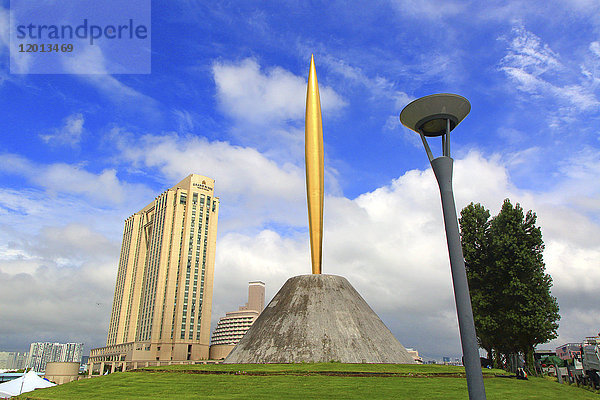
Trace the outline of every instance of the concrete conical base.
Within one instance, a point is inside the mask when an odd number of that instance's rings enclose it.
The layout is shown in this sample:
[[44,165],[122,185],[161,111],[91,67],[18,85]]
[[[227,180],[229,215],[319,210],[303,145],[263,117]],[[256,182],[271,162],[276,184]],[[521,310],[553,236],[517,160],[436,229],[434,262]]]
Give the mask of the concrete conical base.
[[359,294],[344,277],[332,275],[315,274],[298,276],[289,279],[280,290],[225,360],[224,363],[283,363],[339,361],[345,363],[414,363],[413,359]]

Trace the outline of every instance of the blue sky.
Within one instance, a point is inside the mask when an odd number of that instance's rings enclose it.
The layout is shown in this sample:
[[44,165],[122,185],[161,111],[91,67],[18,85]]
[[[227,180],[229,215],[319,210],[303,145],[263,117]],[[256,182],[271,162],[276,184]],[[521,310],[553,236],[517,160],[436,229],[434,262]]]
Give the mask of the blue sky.
[[[0,350],[23,350],[34,340],[84,341],[87,348],[104,345],[124,219],[191,172],[214,177],[221,202],[212,322],[244,302],[248,280],[265,280],[269,299],[290,276],[310,272],[303,159],[304,107],[309,59],[314,53],[321,93],[326,161],[324,272],[346,276],[405,346],[414,347],[429,358],[461,354],[437,187],[418,137],[399,124],[398,113],[413,99],[433,93],[454,92],[470,99],[472,112],[452,135],[457,208],[480,201],[495,214],[506,196],[537,212],[546,244],[545,259],[561,309],[560,337],[547,348],[597,333],[600,244],[599,126],[600,116],[600,3],[582,0],[547,2],[378,1],[365,3],[331,2],[212,2],[172,0],[152,3],[152,74],[76,74],[9,74],[9,4],[4,0],[0,15],[0,224],[0,318]],[[95,52],[90,61],[102,66],[102,52]]]

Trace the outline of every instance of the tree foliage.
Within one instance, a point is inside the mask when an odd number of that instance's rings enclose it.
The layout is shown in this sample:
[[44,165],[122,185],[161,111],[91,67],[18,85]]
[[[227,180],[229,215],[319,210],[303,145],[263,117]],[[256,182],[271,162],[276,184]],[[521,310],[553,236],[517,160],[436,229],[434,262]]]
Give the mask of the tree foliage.
[[479,204],[470,204],[461,211],[460,223],[462,244],[470,290],[477,336],[481,347],[487,350],[489,355],[494,355],[496,366],[500,355],[523,353],[531,366],[533,362],[533,350],[536,345],[546,342],[557,337],[558,320],[560,319],[557,301],[551,294],[552,278],[546,273],[542,255],[544,248],[541,231],[536,225],[536,214],[530,210],[525,214],[518,203],[513,207],[509,199],[506,199],[499,214],[491,219],[489,211]]

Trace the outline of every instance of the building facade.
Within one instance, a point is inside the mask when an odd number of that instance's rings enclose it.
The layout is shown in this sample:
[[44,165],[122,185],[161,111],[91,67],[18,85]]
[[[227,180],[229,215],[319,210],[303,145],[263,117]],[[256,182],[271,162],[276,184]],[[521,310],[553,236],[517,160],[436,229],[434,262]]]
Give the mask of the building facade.
[[25,368],[25,367],[29,353],[25,352],[10,352],[7,361],[6,369],[21,369]]
[[192,173],[176,185],[160,194],[153,202],[126,219],[106,347],[91,350],[89,361],[90,366],[99,363],[133,361],[188,361],[208,359],[209,353],[210,325],[219,199],[214,196],[214,179]]
[[419,364],[423,364],[423,360],[421,356],[419,355],[418,350],[410,348],[406,348],[406,349],[409,354],[413,359],[415,363]]
[[80,363],[76,362],[48,362],[46,368],[44,378],[52,382],[60,385],[61,384],[67,383],[78,380],[79,376]]
[[215,330],[212,335],[210,351],[210,358],[216,360],[225,358],[233,348],[240,340],[258,317],[264,308],[265,298],[265,286],[264,282],[258,281],[249,282],[248,297],[248,301],[245,306],[241,306],[238,311],[227,312],[225,317],[220,319]]
[[59,343],[41,342],[31,343],[25,367],[29,369],[32,369],[37,372],[45,372],[47,362],[80,362],[83,354],[83,343],[67,343],[63,344]]

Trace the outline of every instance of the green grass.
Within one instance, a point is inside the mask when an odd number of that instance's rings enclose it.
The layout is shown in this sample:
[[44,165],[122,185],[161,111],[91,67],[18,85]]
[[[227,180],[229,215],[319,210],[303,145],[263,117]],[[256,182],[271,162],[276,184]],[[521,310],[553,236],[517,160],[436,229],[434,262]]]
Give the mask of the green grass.
[[[141,370],[148,371],[164,371],[173,372],[178,371],[190,373],[199,371],[216,372],[238,372],[274,374],[316,373],[329,372],[352,373],[371,373],[392,374],[409,375],[422,374],[433,375],[437,374],[441,375],[456,374],[464,375],[464,368],[460,367],[445,365],[419,365],[397,364],[347,364],[336,362],[331,362],[327,363],[306,363],[284,364],[217,364],[177,365],[154,367],[141,368]],[[487,370],[482,370],[485,376],[506,373],[501,370]]]
[[[375,399],[405,398],[411,400],[426,399],[468,399],[465,378],[453,377],[465,373],[463,368],[448,366],[426,365],[418,366],[408,365],[360,364],[321,363],[317,364],[241,365],[208,365],[178,366],[147,368],[140,372],[115,373],[107,376],[97,377],[37,391],[18,397],[22,399],[151,399],[247,399],[251,398],[272,399]],[[494,373],[502,373],[497,370],[486,370],[484,379],[488,400],[525,399],[600,399],[598,395],[578,388],[556,383],[540,378],[532,378],[527,381],[494,377]],[[326,372],[347,373],[375,373],[370,376],[340,376],[322,375]],[[393,376],[380,376],[376,374],[397,374]]]

